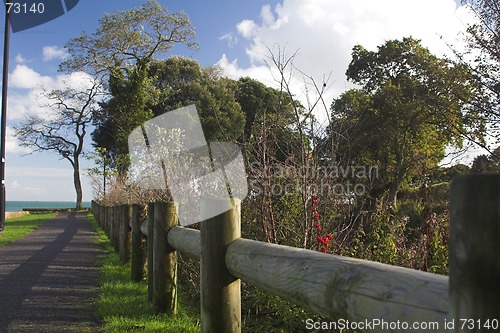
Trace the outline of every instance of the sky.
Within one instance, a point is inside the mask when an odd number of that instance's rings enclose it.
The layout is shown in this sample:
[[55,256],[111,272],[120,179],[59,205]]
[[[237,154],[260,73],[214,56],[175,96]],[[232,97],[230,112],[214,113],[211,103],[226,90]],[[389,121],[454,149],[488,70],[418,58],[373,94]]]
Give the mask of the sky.
[[[266,62],[269,58],[269,49],[276,53],[279,49],[288,56],[296,53],[294,64],[297,69],[292,82],[295,95],[305,103],[314,96],[304,74],[319,83],[326,81],[328,90],[324,97],[327,107],[333,99],[353,86],[345,80],[345,72],[350,61],[352,48],[359,44],[372,51],[387,40],[412,36],[418,39],[437,56],[453,55],[447,43],[460,48],[467,22],[474,20],[469,10],[453,0],[349,0],[222,0],[212,1],[191,0],[177,1],[157,0],[171,12],[185,11],[196,30],[195,40],[199,45],[198,51],[177,46],[164,56],[180,55],[195,59],[203,66],[219,65],[232,78],[247,76],[257,79],[269,86],[276,86],[276,82]],[[66,84],[77,84],[86,77],[81,73],[65,74],[58,71],[58,66],[67,54],[64,48],[69,39],[85,32],[90,34],[98,28],[98,21],[106,13],[127,10],[146,2],[136,0],[81,0],[76,7],[62,16],[34,28],[11,34],[10,44],[9,87],[7,120],[6,169],[6,181],[7,200],[46,201],[75,201],[71,164],[48,152],[29,154],[30,150],[19,146],[14,136],[13,127],[28,114],[44,114],[38,96],[43,90],[60,89]],[[84,202],[92,199],[91,179],[83,175]],[[320,119],[324,119],[325,110],[320,108],[315,111]],[[84,161],[83,168],[92,166],[91,161]],[[92,149],[89,135],[86,147]]]

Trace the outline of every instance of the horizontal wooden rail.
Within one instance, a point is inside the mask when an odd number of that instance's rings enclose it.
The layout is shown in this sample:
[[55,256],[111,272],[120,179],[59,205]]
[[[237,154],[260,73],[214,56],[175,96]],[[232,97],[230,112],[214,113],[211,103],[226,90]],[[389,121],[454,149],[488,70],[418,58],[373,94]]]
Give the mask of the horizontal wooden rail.
[[448,296],[448,277],[390,265],[322,253],[314,251],[244,239],[239,239],[229,245],[226,257],[226,265],[230,273],[244,281],[310,310],[332,320],[341,318],[356,321],[379,319],[396,322],[401,321],[413,322],[418,321],[438,321],[441,327],[447,317],[449,305]]
[[[448,277],[391,265],[322,253],[314,251],[244,239],[238,239],[229,245],[226,256],[226,266],[231,274],[244,281],[330,319],[344,318],[353,321],[380,319],[387,321],[434,321],[443,324],[447,318],[449,306],[448,285]],[[200,258],[200,231],[177,226],[170,230],[167,242],[176,250],[196,258]]]
[[141,233],[145,236],[147,237],[148,233],[148,221],[147,219],[143,221],[142,222],[140,228]]
[[199,259],[201,255],[201,233],[199,230],[176,226],[169,231],[168,236],[168,242],[171,247],[182,253],[187,254],[192,257]]
[[[201,254],[201,244],[200,239],[201,235],[199,230],[177,226],[168,231],[168,242],[170,246],[180,252],[188,255],[194,258],[199,259]],[[148,231],[148,221],[144,220],[141,225],[140,229],[142,234],[147,237]]]

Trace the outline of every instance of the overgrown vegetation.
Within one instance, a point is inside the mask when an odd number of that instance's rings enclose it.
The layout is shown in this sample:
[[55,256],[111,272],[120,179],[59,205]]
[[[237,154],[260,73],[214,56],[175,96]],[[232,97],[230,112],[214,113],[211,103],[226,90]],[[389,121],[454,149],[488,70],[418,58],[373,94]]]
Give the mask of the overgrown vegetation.
[[58,213],[48,213],[46,214],[29,214],[19,217],[6,219],[4,232],[0,236],[0,247],[4,246],[18,239],[22,238],[26,236],[41,225],[43,223],[55,217]]

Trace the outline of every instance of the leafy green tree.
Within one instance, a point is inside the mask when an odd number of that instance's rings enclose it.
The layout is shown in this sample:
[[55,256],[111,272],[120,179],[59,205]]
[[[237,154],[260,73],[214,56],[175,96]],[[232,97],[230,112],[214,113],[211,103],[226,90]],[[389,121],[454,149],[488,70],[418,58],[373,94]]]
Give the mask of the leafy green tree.
[[172,13],[160,5],[157,0],[148,0],[144,5],[127,11],[106,14],[99,22],[100,27],[92,34],[83,33],[78,37],[72,38],[65,47],[68,51],[69,57],[60,65],[61,71],[85,71],[91,74],[106,76],[116,74],[116,69],[125,71],[135,64],[139,70],[156,56],[160,54],[164,54],[171,50],[176,44],[183,44],[191,48],[196,48],[197,44],[193,41],[195,30],[186,14],[182,12]]
[[245,123],[244,134],[240,141],[247,146],[247,152],[251,153],[255,153],[259,142],[266,138],[266,147],[267,153],[274,161],[282,163],[288,158],[300,155],[300,137],[295,128],[295,116],[292,102],[289,95],[276,89],[269,87],[254,79],[245,77],[239,79],[237,83],[236,100],[240,105],[245,116]]
[[492,125],[490,134],[494,135],[498,139],[500,139],[500,31],[500,6],[496,0],[462,0],[463,3],[469,5],[475,15],[476,20],[467,27],[467,33],[466,37],[467,47],[466,51],[454,52],[459,56],[461,64],[468,66],[474,74],[477,79],[477,85],[478,91],[475,95],[472,105],[473,110],[480,114],[488,117]]
[[252,138],[252,132],[258,114],[263,112],[264,109],[269,105],[268,103],[270,98],[269,93],[269,89],[265,85],[258,81],[247,77],[238,79],[238,88],[236,92],[236,98],[245,114],[246,119],[244,131],[244,136],[242,141],[247,142]]
[[473,161],[472,168],[471,166],[470,172],[475,173],[500,173],[500,145],[489,155],[480,155],[476,157]]
[[448,167],[442,167],[437,170],[436,171],[432,176],[432,180],[434,183],[445,182],[451,182],[455,177],[469,173],[471,168],[468,166],[464,164],[458,164]]
[[345,93],[332,102],[332,130],[341,128],[342,145],[339,149],[343,155],[349,156],[349,163],[379,165],[379,177],[375,195],[385,194],[389,204],[395,205],[398,191],[415,176],[423,180],[444,156],[445,149],[448,145],[461,146],[463,133],[467,132],[481,140],[483,139],[482,124],[483,119],[472,118],[464,114],[464,107],[474,94],[471,74],[465,66],[457,65],[433,55],[416,40],[412,38],[405,38],[401,41],[395,40],[388,41],[376,51],[369,51],[359,45],[354,47],[352,54],[352,60],[346,72],[348,79],[363,87]]
[[199,114],[202,127],[207,141],[228,141],[237,142],[242,135],[245,124],[245,118],[240,106],[235,97],[235,92],[237,88],[236,82],[221,75],[220,70],[215,67],[201,68],[197,61],[182,57],[175,56],[163,61],[154,61],[151,65],[149,75],[152,81],[152,85],[158,92],[157,103],[150,105],[151,109],[156,116],[180,107],[195,104]]
[[132,130],[146,121],[152,118],[152,112],[147,106],[147,102],[153,97],[148,92],[147,88],[148,84],[147,71],[148,66],[142,66],[141,70],[135,66],[126,70],[127,79],[121,71],[116,71],[109,77],[109,91],[112,97],[106,101],[101,103],[101,107],[100,112],[95,115],[93,122],[95,129],[92,134],[92,138],[97,148],[105,149],[119,173],[124,173],[128,167],[128,160],[127,156],[128,152],[127,144],[128,136]]
[[83,33],[80,37],[72,38],[66,45],[69,56],[61,65],[60,69],[67,72],[84,71],[97,77],[108,84],[110,99],[102,104],[102,113],[95,119],[96,131],[92,134],[96,146],[106,148],[120,174],[124,173],[129,165],[126,153],[126,138],[133,129],[152,117],[152,112],[145,107],[155,95],[155,91],[150,89],[148,73],[151,61],[158,55],[167,53],[177,44],[183,44],[194,49],[198,46],[193,40],[195,30],[186,14],[182,12],[171,13],[155,0],[150,0],[141,6],[127,11],[106,14],[99,22],[99,28],[91,34]]

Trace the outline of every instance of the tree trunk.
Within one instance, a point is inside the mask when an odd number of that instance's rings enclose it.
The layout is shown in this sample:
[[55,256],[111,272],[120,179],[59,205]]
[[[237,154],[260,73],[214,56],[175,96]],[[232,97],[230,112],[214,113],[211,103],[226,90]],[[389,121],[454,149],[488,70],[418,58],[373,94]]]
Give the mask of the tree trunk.
[[390,209],[394,209],[398,206],[397,205],[398,184],[394,183],[392,183],[390,187],[387,200],[387,204]]
[[73,165],[74,173],[73,173],[75,192],[76,190],[76,210],[81,210],[82,208],[82,196],[83,198],[82,189],[80,175],[79,165],[79,161],[78,156],[75,156],[75,159]]

